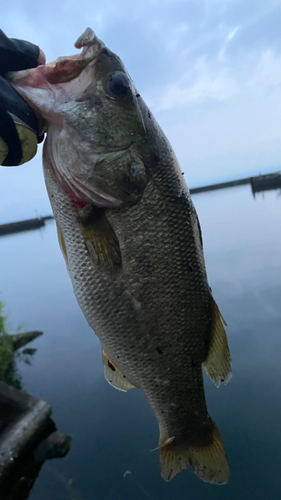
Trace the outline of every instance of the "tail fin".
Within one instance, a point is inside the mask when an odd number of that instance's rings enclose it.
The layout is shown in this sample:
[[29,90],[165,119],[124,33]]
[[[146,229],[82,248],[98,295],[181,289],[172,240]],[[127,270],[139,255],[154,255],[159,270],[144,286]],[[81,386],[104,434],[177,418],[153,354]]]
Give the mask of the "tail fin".
[[160,448],[160,453],[161,475],[166,481],[170,481],[174,476],[182,470],[192,465],[195,473],[205,482],[220,484],[224,484],[228,482],[229,478],[229,466],[223,443],[218,429],[214,423],[212,443],[205,447],[192,448],[187,446],[176,446],[174,439],[170,444],[166,444]]

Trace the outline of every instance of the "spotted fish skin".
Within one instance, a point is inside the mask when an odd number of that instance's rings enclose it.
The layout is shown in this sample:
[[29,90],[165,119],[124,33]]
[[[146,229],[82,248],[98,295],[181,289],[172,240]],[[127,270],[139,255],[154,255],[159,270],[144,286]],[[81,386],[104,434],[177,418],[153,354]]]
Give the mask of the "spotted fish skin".
[[[149,110],[129,79],[129,89],[126,99],[114,98],[112,88],[121,87],[128,76],[121,61],[92,36],[92,44],[97,44],[89,67],[83,63],[77,85],[90,81],[88,87],[79,94],[65,87],[63,93],[68,95],[70,104],[63,102],[51,111],[32,94],[30,79],[21,85],[17,79],[17,88],[31,103],[36,99],[36,106],[48,121],[47,139],[44,146],[44,172],[46,184],[59,232],[59,238],[77,300],[88,322],[101,341],[106,376],[110,383],[123,391],[135,386],[144,392],[156,416],[160,431],[159,445],[162,475],[168,481],[181,470],[191,465],[202,480],[220,484],[227,482],[229,474],[228,463],[218,429],[208,414],[205,399],[202,372],[202,364],[217,386],[221,380],[227,381],[231,372],[229,352],[222,318],[211,293],[206,274],[200,225],[189,192],[170,144]],[[62,85],[55,73],[52,77],[52,85],[58,94]],[[113,86],[111,79],[117,70],[119,75]],[[74,62],[70,57],[63,67]]]

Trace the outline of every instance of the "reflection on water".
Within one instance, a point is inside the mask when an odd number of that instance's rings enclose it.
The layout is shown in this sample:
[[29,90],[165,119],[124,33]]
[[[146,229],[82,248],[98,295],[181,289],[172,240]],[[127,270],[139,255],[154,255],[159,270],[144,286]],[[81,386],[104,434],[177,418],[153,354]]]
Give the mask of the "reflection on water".
[[45,335],[34,342],[34,347],[38,349],[32,367],[21,363],[20,368],[24,386],[30,393],[45,400],[53,406],[56,424],[62,432],[73,436],[73,446],[68,456],[60,461],[55,460],[45,464],[30,496],[31,500],[91,499],[116,500],[172,499],[212,500],[275,499],[281,497],[281,435],[280,431],[281,411],[281,367],[280,363],[281,341],[281,198],[277,192],[267,192],[254,200],[249,186],[193,196],[202,226],[207,269],[213,293],[228,324],[227,332],[233,361],[233,380],[218,390],[205,378],[206,397],[209,411],[219,428],[230,460],[231,476],[229,484],[219,487],[200,482],[191,471],[184,471],[170,483],[165,483],[160,476],[157,452],[149,452],[157,446],[158,434],[157,423],[142,393],[136,390],[124,394],[112,388],[104,381],[99,343],[78,308],[57,242],[54,222],[49,222],[45,230],[1,238],[0,243],[2,297],[8,305],[8,314],[13,328],[22,320],[26,329],[36,329],[39,324]]
[[27,348],[16,352],[11,357],[11,358],[7,364],[5,371],[1,369],[1,372],[4,372],[0,379],[2,381],[14,387],[19,390],[23,390],[22,377],[19,368],[22,362],[32,367],[32,358],[38,349]]

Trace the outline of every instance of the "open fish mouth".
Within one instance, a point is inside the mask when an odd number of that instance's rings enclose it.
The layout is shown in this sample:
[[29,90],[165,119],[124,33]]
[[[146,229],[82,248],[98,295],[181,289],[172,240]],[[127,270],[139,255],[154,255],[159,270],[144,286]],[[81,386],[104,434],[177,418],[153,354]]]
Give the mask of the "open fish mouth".
[[[67,115],[67,104],[79,100],[85,91],[95,83],[95,64],[100,53],[105,47],[102,41],[98,39],[92,29],[87,28],[75,43],[75,47],[83,50],[80,54],[60,57],[51,63],[32,69],[16,72],[11,72],[7,76],[13,86],[32,107],[42,123],[42,131],[48,131],[48,139],[44,149],[44,158],[59,182],[74,202],[81,206],[91,203],[99,207],[119,207],[124,203],[111,193],[110,187],[100,178],[90,179],[91,172],[99,162],[105,159],[108,163],[123,154],[131,144],[127,142],[119,147],[115,145],[111,147],[107,143],[104,148],[105,152],[99,153],[100,145],[93,145],[93,155],[84,154],[87,166],[76,170],[76,163],[72,169],[72,161],[66,163],[64,157],[58,151],[57,144],[59,140],[60,133],[64,128]],[[80,137],[76,138],[78,144]]]
[[45,123],[45,131],[49,123],[61,128],[63,123],[63,116],[53,111],[65,103],[78,97],[93,82],[93,72],[87,71],[83,71],[88,66],[91,68],[95,65],[98,55],[104,47],[103,42],[97,38],[92,29],[87,28],[75,43],[75,47],[82,50],[81,54],[59,57],[54,61],[36,68],[14,72],[9,72],[6,77],[19,94],[29,103],[36,113]]
[[[81,72],[89,63],[94,64],[99,52],[104,46],[103,42],[97,37],[91,28],[87,28],[83,34],[78,39],[75,43],[75,47],[82,50],[81,54],[76,54],[72,56],[62,56],[51,62],[44,65],[41,65],[36,68],[7,73],[6,77],[15,88],[18,84],[35,88],[39,88],[41,84],[47,86],[46,81],[51,84],[60,83],[65,83],[72,80],[78,76]],[[35,74],[39,74],[36,79]],[[42,76],[42,82],[40,77],[40,76]]]
[[75,43],[75,47],[79,49],[83,48],[81,53],[73,56],[65,57],[60,57],[55,61],[49,64],[45,65],[45,68],[49,68],[46,75],[46,80],[52,84],[68,82],[78,77],[84,68],[89,64],[93,66],[95,63],[100,50],[104,47],[103,41],[99,40],[91,28],[87,28],[83,34],[78,39]]

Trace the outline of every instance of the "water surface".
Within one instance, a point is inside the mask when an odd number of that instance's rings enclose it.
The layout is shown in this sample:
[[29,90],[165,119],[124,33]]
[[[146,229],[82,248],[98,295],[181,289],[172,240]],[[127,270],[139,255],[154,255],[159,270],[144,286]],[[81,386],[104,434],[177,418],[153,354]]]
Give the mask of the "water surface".
[[[219,427],[230,462],[231,478],[228,485],[218,486],[203,483],[190,470],[184,471],[169,483],[165,483],[159,475],[158,452],[149,451],[157,446],[158,436],[157,423],[141,391],[133,390],[125,394],[112,388],[104,381],[99,342],[87,324],[76,302],[58,245],[54,222],[49,222],[43,230],[0,238],[0,280],[1,300],[6,301],[11,330],[22,322],[27,330],[43,330],[45,334],[31,345],[38,349],[31,367],[21,363],[19,367],[25,389],[33,395],[42,398],[52,405],[54,420],[59,430],[74,437],[69,456],[45,463],[30,496],[30,500],[159,500],[203,500],[225,500],[276,499],[281,497],[281,264],[281,197],[277,191],[268,192],[253,199],[249,185],[243,187],[195,195],[193,199],[201,222],[208,275],[213,293],[228,324],[227,333],[233,361],[233,377],[227,385],[218,389],[205,377],[206,396],[209,412]],[[123,477],[126,470],[132,473]]]

